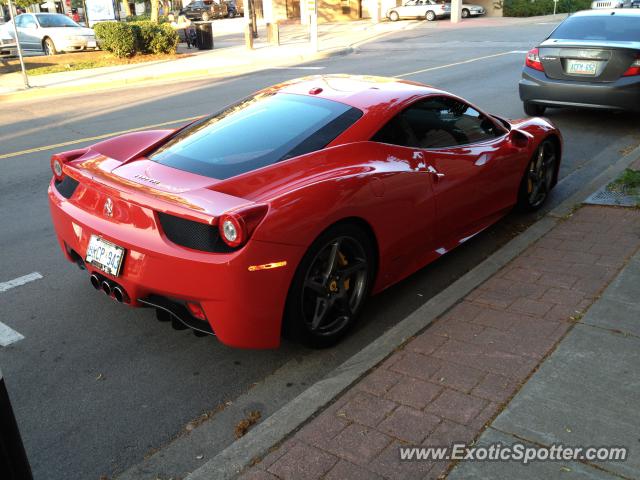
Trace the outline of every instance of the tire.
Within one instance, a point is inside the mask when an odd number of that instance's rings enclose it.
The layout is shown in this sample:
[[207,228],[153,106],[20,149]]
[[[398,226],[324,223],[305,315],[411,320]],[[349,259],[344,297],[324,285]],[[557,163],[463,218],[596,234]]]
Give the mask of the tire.
[[542,105],[535,104],[530,102],[523,102],[523,108],[526,114],[530,116],[539,116],[543,115],[546,110],[546,107]]
[[389,19],[393,22],[398,21],[400,17],[399,18],[399,14],[395,11],[393,11],[389,13]]
[[432,11],[428,11],[425,15],[425,19],[428,21],[432,21],[436,20],[436,16],[434,12]]
[[462,18],[468,18],[470,15],[470,13],[468,9],[463,9],[461,13]]
[[541,208],[546,201],[553,186],[555,178],[559,153],[555,142],[549,139],[542,142],[536,150],[525,171],[521,181],[518,194],[517,209],[522,212],[532,212]]
[[210,16],[207,12],[204,12],[202,15],[202,21],[206,21],[205,22],[209,21],[211,17]]
[[43,48],[45,55],[56,55],[58,52],[52,39],[48,37],[44,37],[46,38],[43,41]]
[[325,348],[335,345],[349,332],[357,320],[373,285],[376,259],[373,241],[365,230],[352,223],[339,223],[326,230],[311,245],[298,266],[287,297],[283,327],[284,336],[312,348]]

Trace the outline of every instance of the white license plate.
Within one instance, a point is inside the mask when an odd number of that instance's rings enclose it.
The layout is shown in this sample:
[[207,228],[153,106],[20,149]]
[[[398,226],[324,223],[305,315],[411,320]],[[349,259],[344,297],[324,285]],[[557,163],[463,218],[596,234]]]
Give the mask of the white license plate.
[[96,235],[92,235],[87,249],[86,258],[86,262],[107,273],[113,276],[118,276],[120,271],[121,264],[124,257],[125,249],[101,238]]
[[567,73],[571,74],[586,75],[595,75],[597,71],[597,62],[593,61],[589,61],[567,60]]
[[90,48],[95,48],[96,46],[96,41],[88,41],[87,43],[87,47]]

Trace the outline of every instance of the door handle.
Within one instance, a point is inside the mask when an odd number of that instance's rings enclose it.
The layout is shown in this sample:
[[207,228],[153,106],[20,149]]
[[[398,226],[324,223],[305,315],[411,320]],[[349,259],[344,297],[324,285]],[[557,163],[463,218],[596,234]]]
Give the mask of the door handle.
[[427,171],[432,174],[434,174],[437,179],[443,178],[445,175],[446,174],[437,171],[433,166],[429,165],[427,168]]

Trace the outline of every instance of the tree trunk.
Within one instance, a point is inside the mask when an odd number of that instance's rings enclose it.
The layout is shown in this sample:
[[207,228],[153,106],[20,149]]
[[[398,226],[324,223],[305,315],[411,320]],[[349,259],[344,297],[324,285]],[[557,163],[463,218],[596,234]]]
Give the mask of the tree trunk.
[[127,1],[129,0],[122,0],[122,4],[124,9],[125,15],[125,17],[129,17],[133,15],[132,14],[129,2]]
[[151,0],[151,7],[150,20],[153,21],[157,22],[158,21],[159,9],[159,0]]

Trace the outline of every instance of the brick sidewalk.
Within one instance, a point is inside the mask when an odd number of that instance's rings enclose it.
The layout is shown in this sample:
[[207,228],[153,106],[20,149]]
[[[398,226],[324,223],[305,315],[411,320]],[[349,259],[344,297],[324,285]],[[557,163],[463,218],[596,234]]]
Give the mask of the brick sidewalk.
[[448,462],[400,462],[398,447],[404,445],[448,446],[455,442],[469,443],[479,436],[487,423],[493,419],[578,318],[582,315],[640,245],[640,210],[590,206],[582,208],[554,228],[402,348],[388,358],[347,391],[330,406],[244,474],[242,479],[299,479],[441,479],[451,466]]

